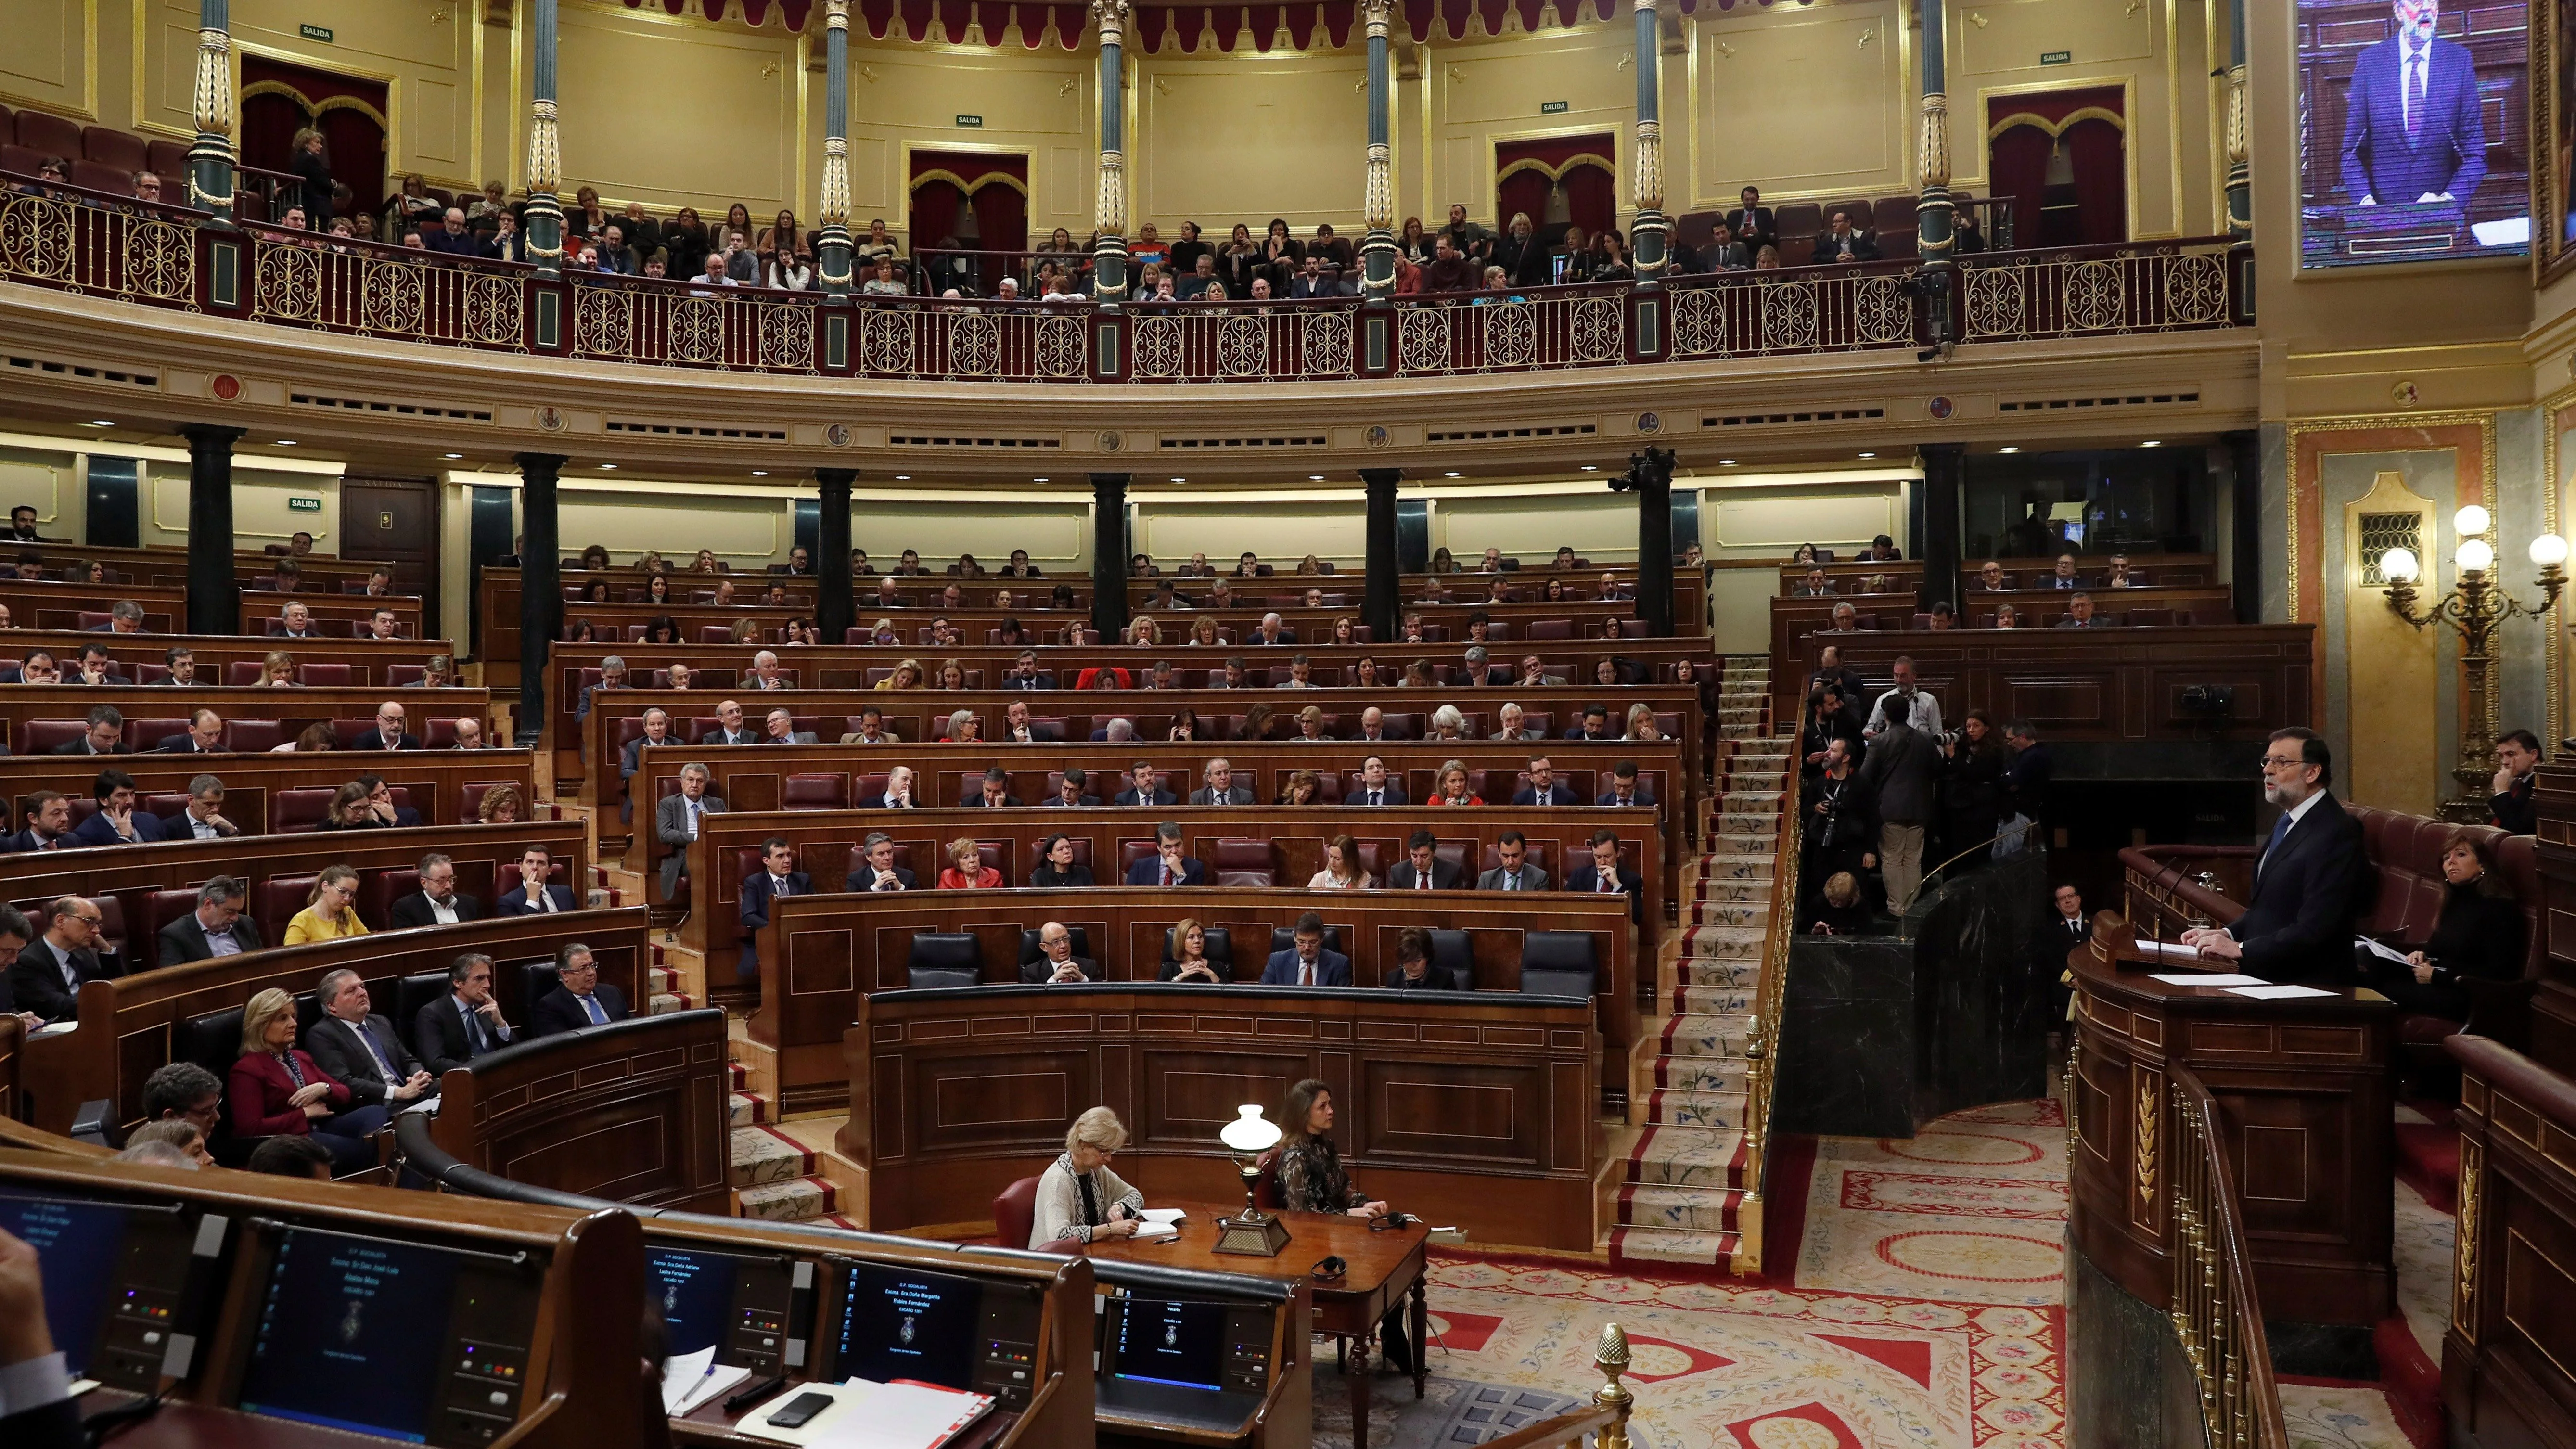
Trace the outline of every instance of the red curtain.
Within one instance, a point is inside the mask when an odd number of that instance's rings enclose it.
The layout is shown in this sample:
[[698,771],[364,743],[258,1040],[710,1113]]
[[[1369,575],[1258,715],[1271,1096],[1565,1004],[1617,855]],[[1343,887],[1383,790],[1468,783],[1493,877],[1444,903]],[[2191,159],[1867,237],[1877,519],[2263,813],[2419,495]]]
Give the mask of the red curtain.
[[1025,193],[1017,188],[996,182],[979,188],[971,198],[981,238],[982,250],[1018,252],[1027,246],[1027,213]]
[[1611,171],[1588,163],[1572,167],[1566,172],[1562,183],[1567,193],[1571,222],[1585,228],[1588,235],[1615,227],[1617,221],[1616,181]]
[[1026,155],[933,151],[911,152],[913,243],[915,247],[934,246],[963,220],[960,207],[971,206],[978,230],[978,250],[1015,251],[1027,246]]
[[2125,132],[2105,120],[2089,118],[2070,126],[2062,137],[2072,156],[2083,245],[2115,244],[2127,240],[2125,150]]
[[[1988,98],[1988,127],[2005,126],[1988,144],[1992,195],[2014,199],[2015,244],[2023,248],[2045,244],[2111,244],[2127,240],[2125,142],[2124,119],[2124,96],[2120,87],[2087,87],[2054,92]],[[2062,139],[2072,165],[2078,222],[2072,234],[2043,235],[2041,226],[2048,162]]]
[[2055,140],[2042,128],[2019,124],[1992,138],[1989,143],[1990,194],[1996,198],[2008,198],[2013,202],[2014,246],[2021,247],[2038,246],[2041,207],[2045,189],[2045,172]]
[[1545,225],[1546,203],[1551,187],[1550,179],[1534,170],[1523,170],[1500,180],[1497,187],[1498,201],[1496,219],[1498,226],[1507,226],[1515,214],[1527,214],[1535,225]]
[[1617,138],[1610,132],[1501,143],[1495,151],[1498,177],[1496,225],[1505,227],[1514,213],[1526,213],[1544,235],[1547,230],[1547,203],[1552,184],[1549,174],[1531,166],[1504,177],[1518,162],[1535,162],[1556,173],[1568,199],[1569,219],[1590,233],[1616,225],[1616,185],[1614,173],[1596,161],[1574,162],[1579,155],[1615,162]]
[[915,250],[933,247],[954,236],[965,195],[955,186],[942,179],[916,183],[911,193],[909,232]]
[[[379,119],[387,113],[388,87],[383,83],[344,76],[245,54],[241,65],[244,91],[260,88],[262,93],[244,98],[242,160],[250,166],[285,171],[294,131],[311,125],[323,133],[332,176],[352,192],[345,214],[377,212],[387,194],[385,134]],[[290,95],[263,87],[283,87]]]

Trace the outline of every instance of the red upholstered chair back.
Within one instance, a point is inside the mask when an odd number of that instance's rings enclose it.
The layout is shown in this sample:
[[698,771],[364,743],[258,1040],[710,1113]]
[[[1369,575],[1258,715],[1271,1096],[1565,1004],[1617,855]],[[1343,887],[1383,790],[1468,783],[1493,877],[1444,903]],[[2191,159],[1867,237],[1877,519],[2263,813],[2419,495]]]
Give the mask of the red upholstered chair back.
[[386,681],[389,686],[403,686],[416,685],[425,677],[426,669],[424,665],[406,664],[392,664],[387,666]]
[[226,721],[225,742],[230,749],[243,752],[272,750],[285,739],[283,724],[278,720],[233,719]]
[[310,833],[325,818],[337,787],[296,787],[277,790],[273,797],[272,833]]
[[81,156],[81,126],[76,122],[49,112],[22,110],[16,116],[16,140],[19,145],[68,159]]
[[[1035,1229],[1034,1201],[1041,1178],[1034,1176],[1016,1180],[992,1200],[998,1246],[1025,1250]],[[1061,1245],[1043,1245],[1039,1250],[1071,1254],[1080,1251],[1078,1242]]]
[[259,684],[263,671],[263,663],[255,660],[236,660],[226,663],[224,670],[224,683],[231,687],[253,687]]
[[154,793],[141,796],[139,803],[141,809],[166,821],[175,819],[185,812],[189,799],[184,793]]
[[1541,619],[1531,621],[1526,637],[1530,642],[1571,640],[1574,636],[1572,621],[1568,619]]
[[353,906],[370,931],[380,932],[390,928],[390,902],[419,889],[417,869],[408,867],[396,870],[361,871],[358,893]]
[[305,907],[319,875],[273,876],[254,885],[251,894],[251,913],[259,928],[263,941],[273,946],[282,944],[286,927],[296,913]]
[[109,612],[78,611],[77,618],[78,627],[84,631],[110,623],[112,616]]
[[331,721],[336,749],[352,749],[357,738],[375,731],[375,720],[372,716],[362,719],[342,719]]
[[782,784],[781,808],[796,810],[844,809],[851,805],[848,776],[840,773],[794,773],[787,776]]
[[1119,877],[1122,881],[1128,871],[1137,861],[1153,859],[1157,853],[1156,843],[1152,838],[1120,840],[1119,845]]
[[456,721],[454,717],[442,715],[428,719],[418,725],[417,730],[425,745],[430,748],[453,748],[456,742]]
[[1280,1149],[1275,1146],[1263,1153],[1259,1161],[1259,1173],[1255,1180],[1254,1191],[1256,1205],[1267,1211],[1285,1211],[1286,1205],[1277,1180],[1276,1162]]
[[164,926],[193,911],[197,901],[197,891],[191,888],[154,891],[145,897],[141,930],[139,936],[145,956],[144,966],[160,965],[157,954],[159,933]]
[[1269,887],[1279,884],[1276,860],[1272,842],[1267,839],[1219,839],[1214,843],[1213,856],[1214,884],[1222,886]]
[[83,153],[86,159],[132,172],[148,169],[150,151],[141,136],[100,126],[83,127],[81,133]]
[[2496,868],[2509,885],[2513,895],[2523,908],[2526,924],[2526,957],[2522,973],[2525,979],[2537,979],[2542,975],[2547,956],[2547,936],[2541,926],[2540,905],[2542,898],[2538,873],[2535,837],[2507,836],[2496,849]]
[[347,687],[356,682],[352,679],[353,666],[347,663],[322,662],[318,663],[302,663],[297,666],[297,679],[300,684],[310,687]]
[[81,720],[29,720],[21,727],[16,754],[43,754],[79,738],[87,730],[86,722]]

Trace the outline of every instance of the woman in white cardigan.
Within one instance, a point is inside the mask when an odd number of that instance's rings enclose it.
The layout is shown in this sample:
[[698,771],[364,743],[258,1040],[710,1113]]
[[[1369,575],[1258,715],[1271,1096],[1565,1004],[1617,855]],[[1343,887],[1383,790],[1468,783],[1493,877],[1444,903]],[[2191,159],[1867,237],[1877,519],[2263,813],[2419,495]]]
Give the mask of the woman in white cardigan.
[[1079,1242],[1133,1237],[1141,1221],[1144,1197],[1108,1169],[1108,1161],[1125,1144],[1127,1133],[1114,1112],[1105,1107],[1095,1107],[1078,1116],[1066,1135],[1066,1151],[1042,1175],[1036,1192],[1034,1222],[1029,1249],[1067,1240]]

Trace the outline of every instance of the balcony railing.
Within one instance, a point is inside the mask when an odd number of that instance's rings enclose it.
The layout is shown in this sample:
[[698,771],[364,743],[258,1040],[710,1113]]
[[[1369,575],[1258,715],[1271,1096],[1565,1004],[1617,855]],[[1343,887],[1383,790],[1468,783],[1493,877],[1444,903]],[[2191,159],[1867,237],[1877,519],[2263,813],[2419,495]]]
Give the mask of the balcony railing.
[[1928,347],[1930,302],[1946,301],[1961,344],[2223,329],[2244,324],[2245,253],[2218,239],[1972,255],[1927,299],[1915,263],[1895,262],[1669,277],[1660,289],[1617,283],[1399,297],[1381,308],[1357,300],[1148,303],[1107,310],[1079,303],[864,296],[836,305],[817,294],[588,273],[542,279],[533,268],[254,225],[217,230],[203,214],[1,175],[0,280],[174,309],[434,345],[705,370],[922,381],[1179,384],[1423,378]]

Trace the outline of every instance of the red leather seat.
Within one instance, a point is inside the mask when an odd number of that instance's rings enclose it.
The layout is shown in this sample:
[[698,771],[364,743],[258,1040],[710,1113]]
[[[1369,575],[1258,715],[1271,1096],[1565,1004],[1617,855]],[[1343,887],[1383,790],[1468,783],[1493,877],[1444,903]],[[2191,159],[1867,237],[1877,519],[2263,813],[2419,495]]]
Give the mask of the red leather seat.
[[793,773],[786,776],[781,789],[781,808],[793,810],[849,809],[849,776],[839,773]]
[[286,928],[295,914],[305,907],[319,875],[272,876],[254,885],[251,894],[251,913],[260,930],[263,941],[274,945],[282,945]]
[[[308,687],[348,687],[355,683],[352,677],[353,668],[350,664],[337,662],[301,663],[297,666],[297,682]],[[373,727],[370,719],[368,726]]]
[[82,153],[81,125],[67,118],[41,111],[21,110],[16,117],[16,141],[20,145],[66,159],[79,157]]
[[1214,846],[1213,883],[1219,886],[1252,887],[1271,887],[1278,885],[1276,860],[1272,842],[1267,839],[1219,839]]
[[197,891],[193,889],[155,890],[144,898],[142,927],[139,936],[145,956],[141,964],[148,967],[161,965],[157,955],[160,931],[166,925],[193,911],[197,903]]
[[273,833],[310,833],[325,817],[336,791],[336,787],[299,787],[278,790],[275,794],[272,809],[273,816],[271,828]]
[[[1015,1180],[993,1199],[992,1204],[996,1227],[996,1243],[1003,1248],[1026,1249],[1035,1228],[1034,1201],[1041,1178],[1034,1176]],[[1036,1250],[1074,1255],[1080,1252],[1080,1243],[1068,1241],[1043,1245]]]
[[272,750],[286,739],[281,721],[260,719],[233,719],[226,722],[225,743],[229,749],[241,752]]
[[123,742],[136,751],[151,751],[164,737],[189,732],[189,721],[184,718],[129,718],[124,725]]
[[108,624],[112,618],[111,613],[82,610],[77,613],[77,622],[79,629],[85,631]]
[[86,732],[86,722],[81,720],[29,720],[21,727],[15,752],[22,755],[48,753],[55,748],[80,738]]
[[390,686],[410,686],[419,684],[426,674],[426,665],[408,664],[392,664],[387,667],[386,683]]
[[236,660],[225,664],[224,683],[230,687],[256,687],[260,682],[264,666],[260,660]]
[[83,156],[87,159],[131,173],[149,169],[149,149],[142,137],[105,127],[90,126],[81,131]]
[[[189,143],[173,140],[154,139],[147,143],[146,168],[166,178],[180,178],[186,175]],[[169,190],[165,180],[164,200],[179,205],[185,197]]]

